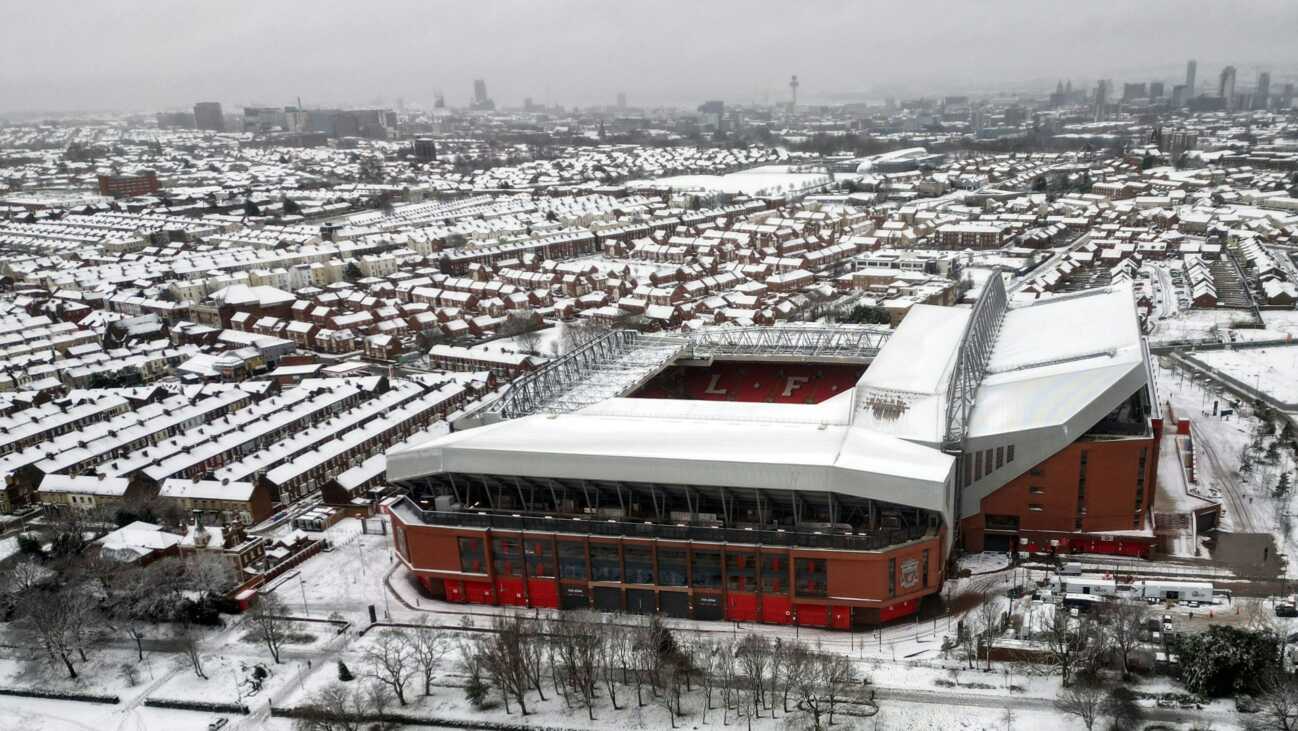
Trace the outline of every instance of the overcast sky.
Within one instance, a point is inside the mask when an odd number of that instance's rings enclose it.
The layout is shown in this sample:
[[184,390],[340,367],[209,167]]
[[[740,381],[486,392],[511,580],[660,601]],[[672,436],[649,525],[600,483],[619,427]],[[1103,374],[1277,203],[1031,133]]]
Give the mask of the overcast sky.
[[482,77],[499,105],[519,105],[524,97],[566,105],[609,104],[624,90],[632,105],[689,104],[716,97],[736,103],[786,98],[788,76],[799,74],[802,101],[829,100],[840,94],[934,94],[969,88],[1001,90],[1035,79],[1112,77],[1120,83],[1125,73],[1179,77],[1186,58],[1198,57],[1200,83],[1208,85],[1225,62],[1239,66],[1241,87],[1251,86],[1257,68],[1274,69],[1278,82],[1298,65],[1298,0],[1031,0],[877,1],[659,0],[655,2],[535,0],[440,2],[433,0],[279,0],[196,2],[185,0],[43,0],[6,3],[0,30],[0,111],[184,108],[199,100],[218,100],[231,109],[250,103],[289,104],[299,95],[305,105],[431,102],[435,90],[443,90],[449,105],[464,105],[472,94],[472,79]]

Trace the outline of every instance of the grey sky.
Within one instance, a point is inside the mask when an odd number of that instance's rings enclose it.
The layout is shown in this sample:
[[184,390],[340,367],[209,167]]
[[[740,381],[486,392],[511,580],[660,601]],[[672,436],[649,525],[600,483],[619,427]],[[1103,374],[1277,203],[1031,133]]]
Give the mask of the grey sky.
[[656,2],[525,0],[463,2],[282,0],[195,2],[187,0],[43,0],[7,3],[0,31],[0,111],[182,108],[202,99],[215,99],[232,108],[248,103],[286,104],[300,94],[306,104],[430,101],[438,88],[454,106],[467,102],[474,77],[482,77],[499,105],[518,105],[525,96],[566,105],[612,103],[618,91],[626,91],[632,104],[694,104],[711,97],[737,102],[784,98],[788,76],[797,72],[802,82],[800,98],[811,101],[843,93],[939,93],[972,86],[989,91],[1033,79],[1151,76],[1176,78],[1187,57],[1198,57],[1200,84],[1209,84],[1224,62],[1239,66],[1241,87],[1251,85],[1255,68],[1275,69],[1278,83],[1298,66],[1298,3],[1293,0],[1069,0],[965,0],[950,2],[660,0]]

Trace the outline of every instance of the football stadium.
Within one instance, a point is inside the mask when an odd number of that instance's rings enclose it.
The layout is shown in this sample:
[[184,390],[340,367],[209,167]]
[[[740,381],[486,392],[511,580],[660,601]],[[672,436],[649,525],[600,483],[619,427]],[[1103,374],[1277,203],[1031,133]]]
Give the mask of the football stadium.
[[877,624],[915,613],[925,597],[940,591],[954,553],[984,551],[1147,555],[1155,539],[1150,522],[1161,425],[1150,362],[1128,285],[1102,288],[1011,307],[1000,278],[992,279],[973,308],[916,305],[894,331],[885,327],[805,325],[708,328],[673,338],[614,330],[517,380],[488,409],[461,419],[453,432],[388,453],[387,478],[407,494],[389,505],[398,555],[430,596],[447,602],[649,612],[685,617],[841,628]]

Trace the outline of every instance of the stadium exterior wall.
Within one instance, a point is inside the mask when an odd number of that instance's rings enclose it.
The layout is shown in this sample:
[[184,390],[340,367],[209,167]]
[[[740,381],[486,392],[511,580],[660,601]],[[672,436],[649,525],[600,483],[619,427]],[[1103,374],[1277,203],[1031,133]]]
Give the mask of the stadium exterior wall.
[[[1016,550],[1117,553],[1147,556],[1155,538],[1149,528],[1149,518],[1154,500],[1161,426],[1156,420],[1154,436],[1077,440],[982,499],[979,513],[962,520],[962,547],[971,553],[986,550],[991,543],[998,551],[1006,536],[1017,546]],[[1123,545],[1121,549],[1109,543],[1118,538]],[[1000,540],[988,540],[989,536],[1002,536]],[[1086,456],[1085,471],[1081,461]],[[1006,518],[1017,521],[1016,527]]]
[[[790,548],[743,544],[609,538],[567,533],[522,532],[426,525],[399,510],[389,510],[394,526],[393,537],[397,555],[430,597],[447,602],[549,608],[593,608],[606,611],[658,612],[684,618],[789,624],[842,629],[885,622],[915,613],[923,597],[938,592],[944,579],[944,531],[877,552]],[[532,577],[526,569],[500,572],[493,539],[520,542],[526,552],[560,557],[559,544],[582,547],[588,572],[585,579],[559,578],[554,565]],[[591,547],[616,547],[619,562],[630,548],[653,557],[655,583],[593,581]],[[664,585],[658,559],[660,551],[685,552],[688,575],[675,586]],[[695,554],[720,554],[720,586],[699,588],[694,572]],[[806,561],[823,562],[823,582],[813,596],[804,593]],[[756,567],[753,585],[733,576],[734,560]],[[461,555],[462,539],[480,540],[484,554],[476,558]],[[763,566],[774,565],[780,590],[769,592]],[[519,567],[530,565],[531,555]]]

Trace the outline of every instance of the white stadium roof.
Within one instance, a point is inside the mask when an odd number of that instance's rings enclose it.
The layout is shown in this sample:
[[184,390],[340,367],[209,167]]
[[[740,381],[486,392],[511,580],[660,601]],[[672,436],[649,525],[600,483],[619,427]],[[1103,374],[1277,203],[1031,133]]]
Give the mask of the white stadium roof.
[[[779,404],[615,398],[567,414],[539,414],[454,433],[388,452],[388,480],[399,481],[444,472],[828,491],[936,510],[952,526],[955,458],[939,449],[944,433],[949,385],[970,316],[968,309],[918,305],[911,310],[853,390],[816,405]],[[980,499],[1079,437],[1148,383],[1148,367],[1129,285],[1070,295],[1008,310],[1001,321],[965,435],[967,452],[1014,444],[1018,457],[965,489],[959,515],[978,513]]]

